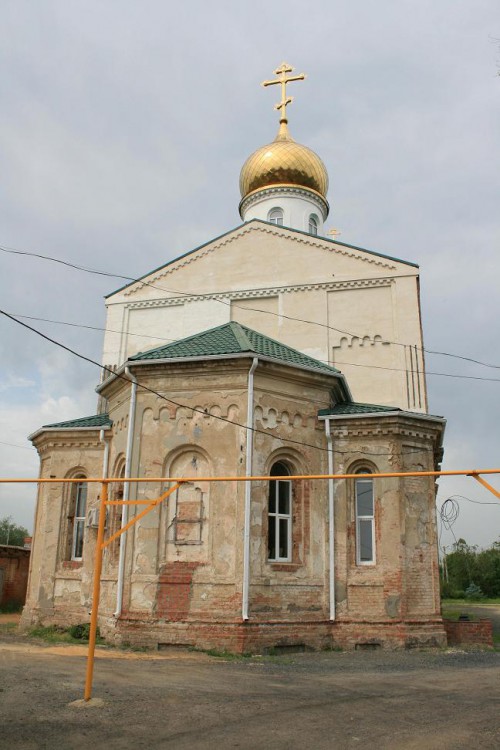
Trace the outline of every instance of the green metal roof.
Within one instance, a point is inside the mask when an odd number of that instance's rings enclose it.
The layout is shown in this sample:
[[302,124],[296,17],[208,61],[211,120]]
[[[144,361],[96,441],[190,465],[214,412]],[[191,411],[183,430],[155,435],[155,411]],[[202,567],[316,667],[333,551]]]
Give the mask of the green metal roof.
[[323,409],[318,412],[318,416],[332,416],[345,415],[368,414],[403,411],[400,408],[392,406],[386,406],[371,404],[351,402],[346,402],[344,403],[338,403],[333,407],[327,409]]
[[69,429],[73,429],[93,427],[97,428],[108,427],[112,427],[112,420],[110,419],[108,414],[104,413],[62,422],[58,423],[43,425],[42,429],[46,428]]
[[206,357],[216,357],[231,354],[250,353],[271,358],[284,363],[330,374],[339,374],[337,369],[317,360],[245,326],[235,322],[231,322],[167,345],[159,347],[131,357],[130,361],[136,361]]
[[[234,232],[237,231],[247,224],[256,223],[268,224],[270,223],[259,219],[252,219],[248,222],[246,222],[190,250],[133,280],[105,296],[106,299],[120,292],[136,283],[141,282],[149,276],[161,270],[207,246],[222,239]],[[286,230],[311,237],[316,240],[320,240],[329,243],[339,245],[363,252],[368,254],[414,267],[419,269],[419,265],[416,263],[378,252],[325,237],[319,236],[313,236],[304,231],[289,227],[281,227]],[[270,224],[275,229],[280,228],[274,224]]]

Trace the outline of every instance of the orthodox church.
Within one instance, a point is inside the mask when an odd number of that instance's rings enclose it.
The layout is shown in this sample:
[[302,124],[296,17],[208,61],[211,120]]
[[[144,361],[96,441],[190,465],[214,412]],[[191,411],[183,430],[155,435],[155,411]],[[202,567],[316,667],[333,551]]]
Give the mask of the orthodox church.
[[[40,427],[30,438],[40,454],[40,476],[78,478],[73,485],[41,485],[38,498],[28,594],[23,624],[84,622],[89,619],[100,486],[86,481],[89,477],[165,477],[164,484],[115,482],[110,486],[111,498],[128,500],[156,498],[169,487],[168,477],[188,478],[171,497],[106,548],[101,581],[100,631],[108,640],[157,647],[180,645],[252,653],[267,649],[442,645],[446,640],[440,609],[434,482],[432,478],[369,478],[374,473],[434,470],[441,460],[444,419],[428,415],[420,313],[418,267],[411,262],[341,242],[323,229],[329,213],[327,169],[318,155],[292,138],[288,128],[288,83],[302,79],[285,62],[265,84],[281,86],[280,119],[276,140],[256,150],[245,162],[240,174],[241,224],[110,294],[106,299],[107,317],[97,415]],[[132,504],[107,508],[106,535],[111,536],[137,512]],[[270,477],[257,482],[206,482],[207,476]],[[320,480],[306,477],[334,473],[360,474],[359,480]]]

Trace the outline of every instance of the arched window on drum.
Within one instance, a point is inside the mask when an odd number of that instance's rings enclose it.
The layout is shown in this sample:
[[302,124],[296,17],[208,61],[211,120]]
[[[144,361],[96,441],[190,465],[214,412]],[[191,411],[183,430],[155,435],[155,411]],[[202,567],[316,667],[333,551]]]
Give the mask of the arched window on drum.
[[269,211],[268,217],[268,221],[271,223],[282,226],[284,216],[283,211],[280,207],[275,207]]

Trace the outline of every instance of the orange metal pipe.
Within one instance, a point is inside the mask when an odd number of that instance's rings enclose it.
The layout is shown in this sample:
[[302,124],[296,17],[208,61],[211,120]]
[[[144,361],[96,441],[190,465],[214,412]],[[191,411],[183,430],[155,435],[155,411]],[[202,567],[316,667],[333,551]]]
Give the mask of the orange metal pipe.
[[487,482],[479,476],[476,474],[472,474],[471,476],[482,485],[486,488],[494,495],[499,499],[500,499],[500,493]]
[[128,505],[148,505],[153,501],[149,500],[115,500],[113,501],[107,501],[107,506]]
[[[482,469],[484,470],[459,471],[390,472],[366,474],[348,474],[290,475],[279,477],[262,476],[240,477],[190,477],[177,478],[169,477],[147,478],[87,478],[86,482],[100,482],[102,486],[98,532],[96,546],[93,587],[93,595],[84,699],[88,701],[91,699],[100,591],[100,583],[102,568],[103,550],[130,527],[171,495],[178,487],[192,479],[205,482],[230,481],[263,481],[281,479],[292,480],[370,478],[436,477],[445,476],[471,476],[500,499],[500,493],[478,475],[483,474],[500,474],[500,469]],[[108,485],[114,482],[149,482],[164,482],[175,483],[156,500],[116,501],[108,501]],[[148,504],[146,508],[121,529],[104,542],[106,505],[126,505]],[[81,482],[81,478],[15,479],[0,479],[0,483],[70,483]]]
[[103,549],[110,545],[113,541],[119,537],[125,532],[141,518],[144,516],[157,506],[174,492],[183,482],[179,482],[153,501],[149,501],[148,507],[135,516],[124,526],[104,542],[101,539],[101,545]]
[[[354,474],[350,473],[336,474],[290,475],[279,477],[264,475],[247,477],[243,476],[198,477],[153,477],[147,478],[143,477],[131,478],[116,477],[106,478],[107,483],[117,482],[121,483],[128,482],[146,483],[163,482],[185,483],[195,481],[211,482],[228,481],[242,482],[251,481],[265,481],[272,479],[302,480],[307,479],[344,479],[365,477],[380,478],[447,476],[470,476],[500,474],[500,468],[493,469],[456,470],[446,471],[398,472],[386,472],[366,474]],[[0,483],[70,483],[81,482],[81,478],[42,478],[30,479],[9,478],[0,479]],[[86,483],[101,483],[105,478],[85,478]]]
[[91,616],[89,637],[89,641],[84,698],[85,702],[91,699],[94,664],[95,648],[100,592],[100,585],[102,568],[103,548],[103,544],[105,527],[106,505],[108,494],[108,486],[106,481],[102,481],[102,486],[100,507],[99,522],[96,546],[93,586],[93,595]]

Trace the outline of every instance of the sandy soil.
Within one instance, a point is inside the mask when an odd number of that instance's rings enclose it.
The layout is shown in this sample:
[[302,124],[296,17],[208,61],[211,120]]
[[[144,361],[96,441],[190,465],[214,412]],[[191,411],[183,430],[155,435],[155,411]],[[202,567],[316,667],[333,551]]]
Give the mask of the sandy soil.
[[5,624],[18,623],[20,619],[20,614],[15,613],[11,614],[4,614],[0,613],[0,625]]

